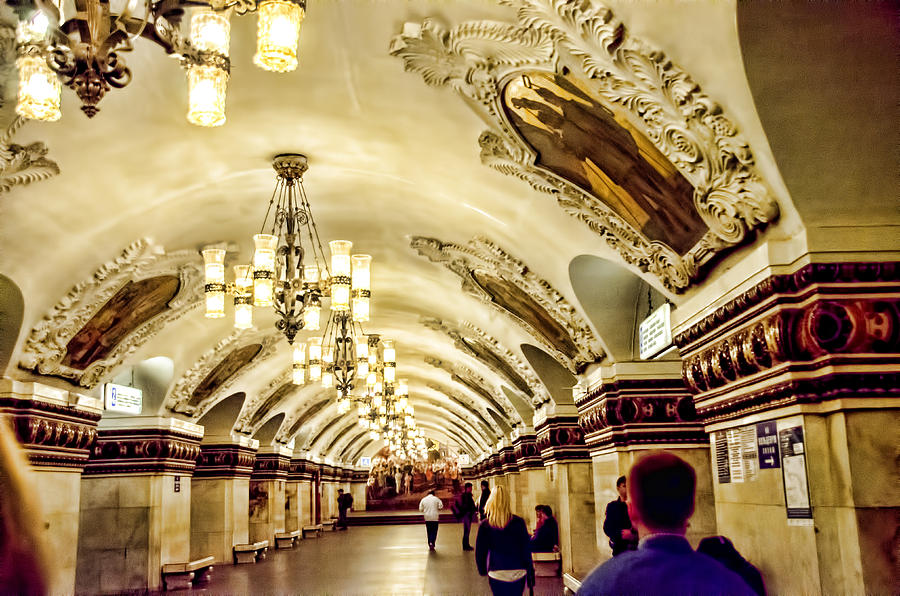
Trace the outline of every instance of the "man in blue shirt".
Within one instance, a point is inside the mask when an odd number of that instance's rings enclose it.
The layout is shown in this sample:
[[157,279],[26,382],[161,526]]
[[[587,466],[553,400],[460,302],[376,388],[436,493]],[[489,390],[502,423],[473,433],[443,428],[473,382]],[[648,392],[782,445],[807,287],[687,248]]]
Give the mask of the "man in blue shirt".
[[753,592],[741,578],[708,556],[694,552],[685,536],[688,522],[694,511],[696,476],[692,466],[670,453],[659,451],[643,457],[630,470],[627,485],[629,495],[628,508],[631,520],[641,538],[637,550],[623,553],[598,566],[585,579],[578,594],[585,596],[643,594],[727,594],[733,596],[754,596]]

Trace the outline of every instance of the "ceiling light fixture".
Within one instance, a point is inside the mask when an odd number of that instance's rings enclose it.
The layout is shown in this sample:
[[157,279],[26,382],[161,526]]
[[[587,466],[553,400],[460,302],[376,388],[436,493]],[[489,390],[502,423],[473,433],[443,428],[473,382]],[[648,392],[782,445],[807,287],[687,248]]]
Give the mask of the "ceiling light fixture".
[[[340,240],[331,242],[332,271],[329,270],[302,178],[308,167],[307,157],[300,154],[282,154],[274,157],[273,166],[276,172],[276,186],[259,233],[253,236],[255,248],[251,265],[234,266],[235,282],[226,284],[225,265],[226,251],[219,247],[204,248],[206,318],[225,317],[225,295],[233,294],[235,314],[234,327],[241,329],[252,327],[252,307],[273,307],[277,317],[275,324],[292,346],[300,329],[319,330],[322,298],[330,297],[334,323],[343,327],[368,320],[370,289],[370,256],[350,254],[352,242]],[[322,338],[312,338],[308,346],[299,343],[294,350],[294,382],[300,384],[310,380],[334,379],[338,369],[327,361],[336,355],[323,350]],[[341,371],[337,376],[339,389],[348,384]],[[365,271],[353,272],[352,263]],[[303,235],[307,238],[307,248],[303,244]]]
[[[81,100],[83,113],[92,118],[98,111],[97,104],[111,88],[123,88],[131,82],[132,74],[121,53],[132,51],[134,41],[142,37],[161,46],[167,54],[180,59],[187,72],[189,95],[188,121],[199,126],[219,126],[225,123],[225,95],[230,72],[230,15],[258,12],[257,49],[253,62],[265,70],[287,72],[297,68],[300,26],[305,14],[306,0],[86,0],[6,0],[18,15],[17,39],[18,97],[16,112],[25,118],[52,121],[60,119],[60,80],[75,91]],[[189,39],[181,34],[182,20],[186,9],[192,9]]]

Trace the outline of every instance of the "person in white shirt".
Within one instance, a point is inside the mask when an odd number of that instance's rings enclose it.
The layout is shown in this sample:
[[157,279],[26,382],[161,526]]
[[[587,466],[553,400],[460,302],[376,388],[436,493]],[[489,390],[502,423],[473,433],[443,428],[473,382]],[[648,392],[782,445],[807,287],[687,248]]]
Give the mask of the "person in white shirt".
[[435,491],[431,490],[419,503],[419,510],[423,512],[426,526],[429,549],[433,551],[435,547],[439,521],[439,512],[443,507],[443,503],[439,498],[435,496]]

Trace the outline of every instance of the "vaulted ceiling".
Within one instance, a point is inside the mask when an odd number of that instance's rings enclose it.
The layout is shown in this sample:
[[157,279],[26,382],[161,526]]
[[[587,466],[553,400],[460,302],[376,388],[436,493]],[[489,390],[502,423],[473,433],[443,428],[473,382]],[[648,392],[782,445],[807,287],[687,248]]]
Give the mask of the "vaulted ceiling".
[[[719,277],[743,268],[758,247],[780,245],[800,254],[837,224],[842,197],[823,192],[810,199],[810,180],[840,176],[806,169],[819,150],[783,125],[787,118],[809,131],[817,98],[789,73],[806,68],[826,77],[820,64],[854,47],[772,56],[770,34],[783,43],[814,32],[808,22],[840,18],[848,31],[862,28],[888,49],[897,42],[874,3],[854,15],[831,6],[828,15],[758,3],[610,2],[610,19],[599,4],[553,0],[511,0],[501,5],[482,0],[408,1],[310,0],[301,36],[299,69],[278,75],[253,68],[255,18],[233,18],[227,124],[209,130],[187,124],[185,73],[156,47],[141,41],[127,58],[135,77],[130,86],[109,93],[92,120],[80,113],[76,96],[65,88],[60,122],[29,122],[13,134],[20,147],[41,141],[60,173],[0,195],[0,282],[3,310],[0,364],[6,376],[31,378],[97,393],[102,382],[133,373],[145,390],[145,413],[201,420],[216,434],[236,430],[346,461],[381,447],[363,436],[352,414],[338,416],[328,392],[313,386],[289,387],[290,351],[273,326],[274,317],[256,310],[256,329],[237,334],[226,320],[203,318],[200,248],[221,241],[233,248],[231,259],[247,259],[274,185],[271,157],[282,152],[304,152],[311,166],[304,180],[322,240],[345,239],[373,257],[372,318],[366,329],[397,341],[399,377],[408,378],[418,421],[430,436],[477,456],[515,428],[529,428],[535,409],[548,402],[571,403],[570,386],[591,365],[636,360],[635,327],[650,309],[669,299],[682,319],[717,298]],[[647,142],[640,155],[659,154],[696,189],[707,183],[720,194],[704,200],[702,251],[675,251],[652,239],[675,237],[647,226],[638,234],[590,193],[535,167],[526,141],[511,138],[506,120],[478,95],[520,70],[549,70],[597,85],[596,100]],[[69,344],[116,297],[129,307],[121,337],[80,335],[78,355]],[[179,280],[175,294],[163,296],[162,311],[134,311],[125,286],[154,278],[153,290],[165,294],[167,276]],[[897,71],[888,53],[867,56],[868,92],[896,95]],[[897,188],[896,168],[853,167],[862,157],[847,149],[842,187],[864,184],[853,171],[886,188]],[[850,142],[852,127],[870,127],[874,115],[828,105],[846,124],[826,123],[829,142]],[[856,226],[897,225],[897,211],[885,216],[872,192],[852,215]],[[641,101],[614,100],[602,83],[611,79],[646,81]],[[16,73],[6,65],[1,123],[12,123]],[[580,58],[587,51],[608,61],[607,71],[590,73]],[[579,24],[561,18],[567,6],[588,20]],[[653,108],[669,127],[654,131]],[[839,232],[828,241],[854,240],[853,232]],[[898,119],[885,117],[883,125],[896,131]],[[685,146],[677,135],[697,135]],[[624,188],[644,188],[629,178]],[[843,92],[835,103],[853,103]]]

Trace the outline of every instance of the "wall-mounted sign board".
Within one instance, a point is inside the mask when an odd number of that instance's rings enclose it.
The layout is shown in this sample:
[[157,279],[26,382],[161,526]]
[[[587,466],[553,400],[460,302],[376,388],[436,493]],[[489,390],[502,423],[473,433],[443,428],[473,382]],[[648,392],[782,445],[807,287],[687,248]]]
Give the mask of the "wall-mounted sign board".
[[371,457],[361,457],[359,461],[359,465],[362,467],[371,467]]
[[640,358],[645,360],[654,357],[672,346],[671,313],[671,305],[667,302],[657,309],[639,324],[639,348]]
[[107,410],[135,414],[140,414],[142,410],[142,390],[127,386],[110,383],[104,384],[104,408]]

